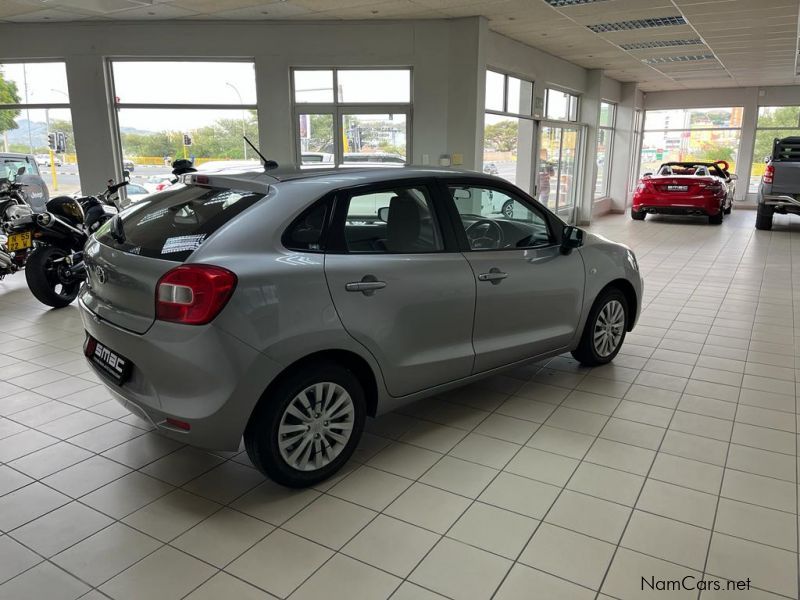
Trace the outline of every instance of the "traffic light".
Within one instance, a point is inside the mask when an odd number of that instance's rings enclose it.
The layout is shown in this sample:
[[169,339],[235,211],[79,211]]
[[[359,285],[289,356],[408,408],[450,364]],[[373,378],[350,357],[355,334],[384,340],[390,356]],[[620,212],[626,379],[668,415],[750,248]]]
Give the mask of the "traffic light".
[[67,140],[65,132],[56,132],[56,145],[55,152],[62,153],[66,152],[67,146]]
[[186,132],[183,136],[183,145],[188,147],[192,145],[192,138],[190,134]]
[[49,149],[55,151],[57,146],[56,133],[52,132],[48,134],[48,145]]

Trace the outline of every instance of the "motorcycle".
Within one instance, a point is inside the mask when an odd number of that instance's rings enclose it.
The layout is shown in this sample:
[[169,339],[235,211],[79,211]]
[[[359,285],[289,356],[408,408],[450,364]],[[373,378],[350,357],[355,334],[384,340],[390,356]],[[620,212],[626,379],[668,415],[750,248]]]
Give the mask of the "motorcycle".
[[121,210],[118,199],[118,191],[128,184],[128,180],[113,184],[110,180],[106,191],[96,196],[79,197],[61,196],[50,199],[46,204],[45,212],[28,215],[3,225],[9,239],[18,238],[21,244],[30,250],[25,268],[26,280],[33,295],[42,303],[55,308],[65,307],[74,301],[86,276],[82,250],[90,235]]
[[[16,177],[12,179],[6,178],[0,178],[0,222],[5,223],[32,215],[34,211],[26,200],[22,189],[26,185],[16,182]],[[16,238],[0,235],[0,280],[24,267],[29,253],[29,248],[20,243],[20,238]],[[25,168],[21,167],[15,175],[19,176],[25,174]]]

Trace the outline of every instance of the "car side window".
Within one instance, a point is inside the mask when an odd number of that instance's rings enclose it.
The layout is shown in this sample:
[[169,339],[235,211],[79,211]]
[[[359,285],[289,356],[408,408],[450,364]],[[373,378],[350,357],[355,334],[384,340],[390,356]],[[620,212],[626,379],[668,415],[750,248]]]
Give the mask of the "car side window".
[[294,250],[318,252],[323,250],[323,234],[328,213],[329,202],[323,201],[313,206],[298,217],[286,231],[282,241],[284,246],[289,249]]
[[442,238],[433,207],[429,190],[423,186],[399,186],[379,191],[352,195],[349,199],[344,224],[344,240],[347,251],[351,253],[424,253],[437,252],[443,249]]
[[503,191],[486,187],[467,185],[449,185],[449,191],[458,212],[471,249],[477,251],[529,248],[552,244],[552,238],[547,220],[543,214],[532,205]]

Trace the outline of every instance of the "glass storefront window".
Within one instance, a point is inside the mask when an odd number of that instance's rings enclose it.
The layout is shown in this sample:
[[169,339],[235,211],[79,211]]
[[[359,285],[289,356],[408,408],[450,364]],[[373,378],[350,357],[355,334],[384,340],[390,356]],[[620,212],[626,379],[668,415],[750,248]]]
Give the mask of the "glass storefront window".
[[389,69],[385,70],[371,69],[362,69],[350,70],[338,69],[337,73],[338,83],[338,102],[343,103],[407,103],[411,101],[411,69]]
[[639,175],[656,171],[663,162],[694,160],[710,162],[721,160],[728,162],[730,172],[735,172],[740,143],[743,107],[716,107],[714,108],[662,110],[646,110],[639,171]]
[[344,137],[343,160],[344,165],[363,164],[389,166],[402,166],[407,162],[406,133],[406,116],[402,114],[344,114],[342,120],[342,129]]
[[534,123],[531,117],[533,82],[492,71],[486,70],[486,90],[484,132],[483,171],[488,174],[500,176],[514,184],[529,192],[532,184]]
[[297,162],[304,167],[338,167],[358,164],[375,166],[400,165],[408,164],[410,156],[411,84],[411,68],[358,69],[352,68],[306,69],[293,69],[294,104]]
[[600,199],[608,196],[609,192],[609,182],[611,169],[612,147],[614,135],[615,117],[616,105],[611,103],[601,102],[598,130],[597,135],[596,158],[596,173],[594,195],[594,199]]
[[[79,172],[73,134],[65,62],[38,62],[34,63],[0,63],[0,151],[34,156],[30,169],[38,171],[50,195],[76,192],[80,189]],[[54,148],[49,148],[49,134],[60,140]]]
[[294,70],[294,94],[295,102],[300,103],[329,103],[333,102],[333,70]]
[[255,105],[256,98],[254,62],[245,61],[237,62],[217,61],[112,61],[115,94],[118,104],[238,105],[243,104]]
[[756,193],[766,166],[767,161],[771,155],[774,140],[792,136],[800,136],[800,106],[766,106],[759,109],[753,156],[753,161],[751,166],[748,189],[748,193]]
[[[238,164],[259,168],[260,160],[244,139],[244,135],[257,146],[259,135],[256,108],[255,73],[253,61],[166,61],[111,61],[116,102],[118,132],[122,153],[120,159],[123,170],[129,172],[130,180],[151,192],[160,191],[171,177],[172,162],[178,159],[189,159],[200,170]],[[149,81],[155,76],[159,77],[157,86],[140,85],[146,75]],[[150,108],[147,104],[159,104]]]
[[570,121],[578,121],[578,96],[554,89],[547,88],[546,93],[546,117],[550,119]]
[[530,188],[532,162],[531,157],[534,125],[532,120],[488,113],[485,116],[484,135],[483,171],[488,174],[496,175],[503,178],[525,190]]

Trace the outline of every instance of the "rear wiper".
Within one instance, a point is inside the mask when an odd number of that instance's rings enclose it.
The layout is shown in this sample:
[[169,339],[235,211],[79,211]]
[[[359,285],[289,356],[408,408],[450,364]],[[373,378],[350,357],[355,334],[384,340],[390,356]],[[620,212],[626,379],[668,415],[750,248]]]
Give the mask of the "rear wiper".
[[123,243],[126,241],[126,237],[123,226],[122,220],[118,214],[112,220],[110,234],[113,239],[119,243]]

